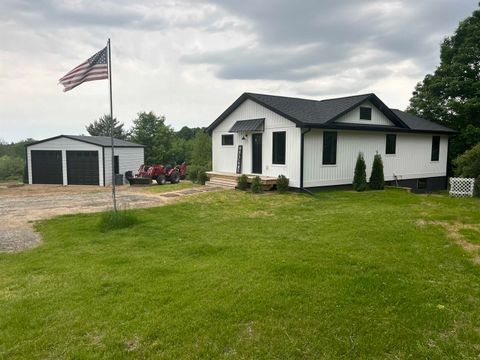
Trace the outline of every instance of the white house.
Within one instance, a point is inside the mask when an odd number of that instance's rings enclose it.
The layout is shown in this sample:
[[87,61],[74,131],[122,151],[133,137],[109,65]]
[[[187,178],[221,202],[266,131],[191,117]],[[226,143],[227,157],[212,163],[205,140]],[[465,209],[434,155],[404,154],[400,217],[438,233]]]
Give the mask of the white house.
[[355,164],[359,152],[363,152],[367,165],[367,176],[369,178],[374,155],[380,153],[384,163],[385,180],[400,186],[407,186],[416,191],[432,190],[445,188],[448,145],[449,138],[455,131],[435,123],[398,110],[388,108],[374,93],[319,101],[314,100],[250,93],[244,93],[213,122],[207,129],[212,136],[213,168],[210,176],[218,175],[257,174],[266,177],[276,177],[282,174],[290,179],[290,186],[296,188],[311,188],[352,184]]
[[[62,135],[35,142],[26,146],[26,159],[28,174],[28,184],[94,185],[104,186],[112,184],[112,177],[111,138],[102,136],[83,136]],[[114,168],[116,174],[123,174],[127,171],[137,170],[144,161],[144,146],[119,139],[114,139]]]

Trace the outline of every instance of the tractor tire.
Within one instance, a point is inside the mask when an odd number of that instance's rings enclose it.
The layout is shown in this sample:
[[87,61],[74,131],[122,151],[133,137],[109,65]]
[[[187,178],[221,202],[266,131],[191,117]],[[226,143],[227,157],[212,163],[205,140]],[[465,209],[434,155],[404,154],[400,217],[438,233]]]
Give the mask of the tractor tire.
[[179,182],[180,180],[180,175],[178,171],[174,171],[171,175],[170,178],[170,182],[173,184],[175,184]]
[[163,175],[159,175],[156,180],[158,185],[164,185],[166,182],[166,176],[162,174]]

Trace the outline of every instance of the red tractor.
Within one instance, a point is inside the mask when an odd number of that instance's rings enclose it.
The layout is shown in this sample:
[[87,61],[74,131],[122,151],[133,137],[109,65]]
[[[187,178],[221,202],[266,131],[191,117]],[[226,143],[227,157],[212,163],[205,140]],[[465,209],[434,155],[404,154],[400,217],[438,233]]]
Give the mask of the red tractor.
[[169,165],[165,166],[155,164],[153,165],[148,165],[142,164],[136,174],[132,177],[132,172],[127,172],[125,175],[130,184],[130,185],[143,184],[151,184],[152,180],[154,180],[160,185],[164,185],[167,181],[173,184],[178,183],[181,179],[185,179],[186,171],[186,163],[184,162],[180,165],[173,166]]

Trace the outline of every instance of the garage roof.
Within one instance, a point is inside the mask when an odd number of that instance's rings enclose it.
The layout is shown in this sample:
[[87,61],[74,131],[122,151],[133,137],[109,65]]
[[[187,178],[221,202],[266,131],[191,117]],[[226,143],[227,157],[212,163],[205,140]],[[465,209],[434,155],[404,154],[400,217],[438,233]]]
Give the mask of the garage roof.
[[[71,139],[104,147],[111,147],[111,138],[107,136],[95,136],[73,135],[60,135],[55,137],[49,138],[31,143],[26,146],[29,146],[57,139],[63,137]],[[114,147],[144,147],[144,145],[137,144],[132,142],[114,138]]]

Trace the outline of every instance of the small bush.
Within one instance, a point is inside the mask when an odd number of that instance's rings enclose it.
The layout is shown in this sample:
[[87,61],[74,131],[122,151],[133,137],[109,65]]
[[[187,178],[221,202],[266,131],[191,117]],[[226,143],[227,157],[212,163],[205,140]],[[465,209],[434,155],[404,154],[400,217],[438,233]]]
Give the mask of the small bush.
[[23,178],[24,172],[24,161],[22,158],[5,155],[0,157],[0,180],[19,180]]
[[204,185],[208,178],[206,174],[206,169],[205,167],[192,165],[187,168],[187,172],[186,176],[188,180],[192,181],[194,183],[198,183]]
[[188,165],[187,170],[186,178],[191,181],[195,183],[196,182],[198,177],[199,167],[197,166],[189,166]]
[[107,231],[126,228],[130,227],[138,223],[139,221],[135,213],[130,210],[126,209],[118,210],[116,211],[118,212],[110,211],[102,213],[100,218],[99,225],[100,230],[104,232]]
[[261,178],[258,176],[256,176],[252,182],[251,189],[252,193],[259,193],[263,192],[263,186],[261,182]]
[[201,168],[198,172],[197,177],[197,183],[202,184],[200,185],[205,185],[205,184],[208,179],[208,177],[206,173],[205,169]]
[[383,190],[384,188],[384,172],[382,159],[380,154],[377,153],[374,157],[371,175],[369,183],[370,188],[376,190]]
[[455,174],[456,176],[470,178],[476,178],[480,176],[480,143],[479,143],[458,157],[454,160]]
[[237,188],[240,190],[247,190],[249,186],[248,180],[247,176],[243,174],[237,178]]
[[283,193],[289,190],[289,179],[283,175],[279,175],[277,179],[276,187],[278,192]]
[[353,186],[354,190],[358,191],[362,191],[366,190],[367,185],[366,178],[366,166],[365,161],[363,155],[363,153],[359,153],[357,159],[354,173]]

